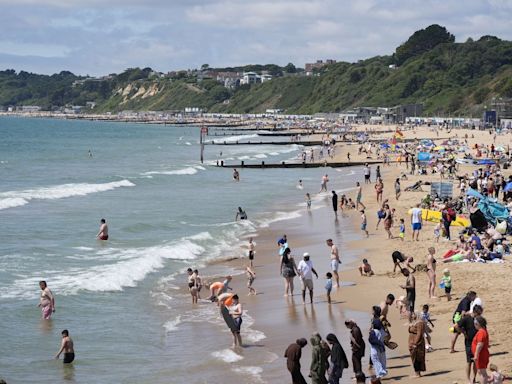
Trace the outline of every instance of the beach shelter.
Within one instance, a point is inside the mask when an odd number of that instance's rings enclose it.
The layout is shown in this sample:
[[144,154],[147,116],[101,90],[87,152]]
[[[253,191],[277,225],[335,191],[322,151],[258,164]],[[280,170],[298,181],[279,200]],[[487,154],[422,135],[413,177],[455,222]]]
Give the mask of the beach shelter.
[[507,220],[509,216],[509,212],[508,208],[494,200],[486,197],[470,187],[466,193],[468,196],[475,197],[479,199],[478,207],[483,214],[486,220],[493,225],[496,225],[497,220]]

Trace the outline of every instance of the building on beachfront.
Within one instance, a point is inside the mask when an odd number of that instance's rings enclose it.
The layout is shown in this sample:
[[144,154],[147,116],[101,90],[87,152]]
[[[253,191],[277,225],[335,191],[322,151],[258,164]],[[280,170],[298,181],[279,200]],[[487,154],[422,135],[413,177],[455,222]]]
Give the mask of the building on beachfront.
[[33,113],[41,111],[41,107],[39,106],[25,105],[20,106],[16,107],[17,110],[22,112],[29,113]]
[[319,70],[325,66],[328,65],[337,63],[335,62],[337,61],[332,59],[328,59],[324,61],[322,60],[318,60],[314,63],[306,63],[305,66],[305,70],[306,76],[310,76],[314,74],[314,72]]
[[405,104],[389,108],[385,116],[385,121],[391,123],[405,123],[408,117],[413,117],[422,116],[423,110],[423,104]]

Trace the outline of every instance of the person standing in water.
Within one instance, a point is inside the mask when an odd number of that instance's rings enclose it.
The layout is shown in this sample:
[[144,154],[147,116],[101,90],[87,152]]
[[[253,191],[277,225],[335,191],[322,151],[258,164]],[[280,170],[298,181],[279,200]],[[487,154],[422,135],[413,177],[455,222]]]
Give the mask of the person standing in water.
[[248,254],[249,262],[251,268],[253,267],[253,263],[255,252],[255,244],[253,241],[253,237],[249,238],[248,250]]
[[240,177],[239,173],[236,168],[233,171],[233,177],[234,181],[238,182],[240,181]]
[[245,211],[240,207],[238,207],[238,211],[235,218],[235,221],[238,221],[238,219],[242,220],[246,220],[247,219],[247,215]]
[[340,287],[338,269],[341,262],[340,260],[337,246],[335,245],[334,244],[332,239],[327,239],[326,241],[327,245],[330,249],[330,254],[331,268],[333,276],[335,277],[336,285],[335,287]]
[[63,352],[63,362],[64,364],[68,364],[73,362],[75,357],[74,350],[74,345],[73,340],[69,337],[69,333],[67,329],[66,329],[61,332],[62,336],[61,347],[58,353],[56,354],[55,359],[59,359],[60,356]]
[[233,347],[242,347],[242,341],[240,333],[242,321],[242,316],[243,312],[242,305],[239,301],[239,297],[236,293],[232,298],[234,304],[230,308],[230,314],[232,317],[236,326],[236,329],[232,331],[233,335],[234,341]]
[[328,176],[326,173],[322,178],[321,187],[320,192],[327,192],[327,184],[329,180]]
[[[359,182],[356,182],[357,191],[356,200],[356,209],[366,209],[365,205],[362,202],[362,187]],[[359,207],[361,206],[362,208]]]
[[55,300],[52,292],[47,286],[46,281],[39,281],[39,285],[42,291],[40,297],[40,301],[38,305],[41,309],[42,313],[42,318],[46,320],[50,320],[52,315],[55,311]]
[[97,237],[100,240],[108,240],[109,237],[108,232],[108,227],[104,218],[102,218],[100,222],[100,227]]
[[332,204],[333,210],[335,214],[336,218],[337,217],[338,203],[338,196],[334,190],[332,192]]

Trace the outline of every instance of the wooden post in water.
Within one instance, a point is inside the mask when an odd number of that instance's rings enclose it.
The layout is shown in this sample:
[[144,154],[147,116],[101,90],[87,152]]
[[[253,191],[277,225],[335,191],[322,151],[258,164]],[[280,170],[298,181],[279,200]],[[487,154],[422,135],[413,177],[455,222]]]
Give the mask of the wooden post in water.
[[200,132],[200,160],[202,164],[203,162],[204,149],[203,134],[205,137],[208,133],[208,128],[206,127],[201,127]]

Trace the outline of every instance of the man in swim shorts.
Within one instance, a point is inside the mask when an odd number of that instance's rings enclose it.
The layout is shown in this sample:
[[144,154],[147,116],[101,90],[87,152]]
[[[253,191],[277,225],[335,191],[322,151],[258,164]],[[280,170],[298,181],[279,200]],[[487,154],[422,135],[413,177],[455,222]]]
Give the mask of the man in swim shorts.
[[419,239],[419,234],[422,228],[422,212],[421,207],[420,209],[421,204],[417,204],[415,208],[412,209],[411,214],[412,236],[412,240],[416,239],[417,242]]
[[100,222],[100,227],[97,237],[100,240],[108,240],[109,237],[108,232],[108,227],[104,218],[102,218]]
[[74,350],[74,345],[72,340],[69,336],[69,333],[67,329],[66,329],[61,332],[62,336],[61,347],[58,353],[56,354],[55,359],[59,359],[60,356],[63,352],[63,363],[66,364],[72,363],[75,357]]
[[338,271],[339,265],[341,262],[339,257],[338,248],[333,244],[333,240],[331,239],[327,239],[326,241],[327,245],[330,249],[331,270],[336,281],[336,287],[340,287]]
[[238,346],[241,347],[242,345],[242,341],[240,333],[242,321],[242,316],[243,312],[242,305],[239,301],[239,298],[237,294],[232,296],[233,304],[230,309],[230,313],[233,319],[236,326],[236,329],[232,331],[234,340],[234,347]]

